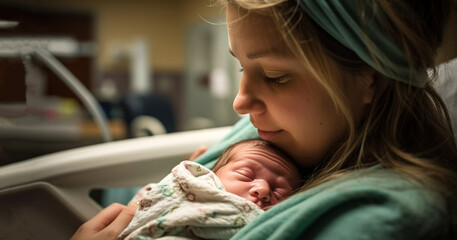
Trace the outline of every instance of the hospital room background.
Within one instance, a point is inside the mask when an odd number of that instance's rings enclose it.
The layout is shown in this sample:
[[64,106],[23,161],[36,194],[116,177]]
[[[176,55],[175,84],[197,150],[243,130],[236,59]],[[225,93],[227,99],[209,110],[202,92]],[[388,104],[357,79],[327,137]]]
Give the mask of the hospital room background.
[[92,115],[71,88],[47,67],[35,59],[27,60],[19,54],[7,56],[11,48],[46,47],[93,95],[106,116],[112,141],[118,140],[188,130],[231,125],[239,119],[230,106],[236,92],[239,67],[229,54],[223,9],[219,7],[208,7],[208,1],[167,0],[155,1],[140,0],[128,1],[119,0],[71,1],[38,0],[34,1],[0,1],[0,20],[17,22],[17,26],[1,29],[0,72],[0,166],[49,153],[105,141]]

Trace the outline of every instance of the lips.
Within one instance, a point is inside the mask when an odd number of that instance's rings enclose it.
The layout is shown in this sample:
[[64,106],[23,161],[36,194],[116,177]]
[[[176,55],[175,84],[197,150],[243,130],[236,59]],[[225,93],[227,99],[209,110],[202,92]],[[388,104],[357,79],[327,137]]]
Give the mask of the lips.
[[272,207],[273,207],[273,205],[269,203],[264,203],[263,201],[259,200],[258,200],[255,202],[253,203],[255,204],[261,208],[262,210],[266,211]]
[[259,137],[263,139],[263,140],[270,141],[274,139],[282,130],[280,130],[272,131],[259,128],[256,123],[257,123],[256,119],[252,116],[254,115],[250,115],[250,120],[251,122],[257,130],[258,132]]
[[282,130],[274,131],[269,131],[258,129],[257,129],[259,137],[267,141],[273,140]]
[[268,210],[273,206],[269,205],[271,206],[262,207],[260,208],[264,211],[267,211]]
[[252,202],[263,210],[265,211],[272,207],[271,204],[263,202],[262,200],[256,198],[253,202],[253,200],[249,200]]

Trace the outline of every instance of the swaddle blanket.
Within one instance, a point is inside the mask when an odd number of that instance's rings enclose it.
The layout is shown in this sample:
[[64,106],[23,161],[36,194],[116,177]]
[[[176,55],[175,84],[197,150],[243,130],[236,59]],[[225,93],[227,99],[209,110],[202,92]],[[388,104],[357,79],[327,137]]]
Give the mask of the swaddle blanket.
[[139,206],[131,222],[118,238],[123,239],[154,239],[162,237],[169,239],[174,236],[178,239],[198,238],[207,239],[228,239],[249,222],[264,211],[253,203],[234,194],[225,191],[220,180],[212,171],[197,163],[188,161],[184,161],[172,169],[171,173],[158,183],[148,184],[131,200],[137,202]]

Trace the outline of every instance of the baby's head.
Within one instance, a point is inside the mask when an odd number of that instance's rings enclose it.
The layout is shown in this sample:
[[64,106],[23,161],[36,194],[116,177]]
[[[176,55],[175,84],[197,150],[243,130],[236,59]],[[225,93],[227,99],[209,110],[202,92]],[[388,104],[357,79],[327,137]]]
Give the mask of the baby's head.
[[253,202],[264,210],[266,210],[289,196],[301,186],[302,180],[299,170],[292,162],[290,158],[279,149],[268,143],[262,140],[244,140],[233,145],[226,149],[222,154],[219,160],[214,167],[213,170],[220,179],[227,191],[237,195]]

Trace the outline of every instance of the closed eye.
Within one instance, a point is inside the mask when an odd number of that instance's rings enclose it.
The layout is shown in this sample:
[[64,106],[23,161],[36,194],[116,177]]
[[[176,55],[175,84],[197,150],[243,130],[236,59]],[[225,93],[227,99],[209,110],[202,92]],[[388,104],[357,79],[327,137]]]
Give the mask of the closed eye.
[[285,200],[283,199],[287,198],[288,194],[285,193],[287,192],[277,189],[276,188],[273,192],[273,193],[278,200]]
[[287,75],[288,74],[276,77],[270,77],[266,75],[264,77],[265,81],[269,83],[276,84],[285,84],[283,83],[287,82]]
[[[281,76],[273,77],[267,76],[265,73],[263,77],[267,83],[277,84],[278,85],[286,83],[288,80],[288,76],[289,75],[285,74]],[[244,68],[242,67],[240,67],[239,70],[239,72],[244,72]]]
[[247,168],[239,168],[241,169],[237,169],[235,172],[240,176],[246,180],[250,180],[250,181],[254,180],[255,176],[254,172],[251,169]]

